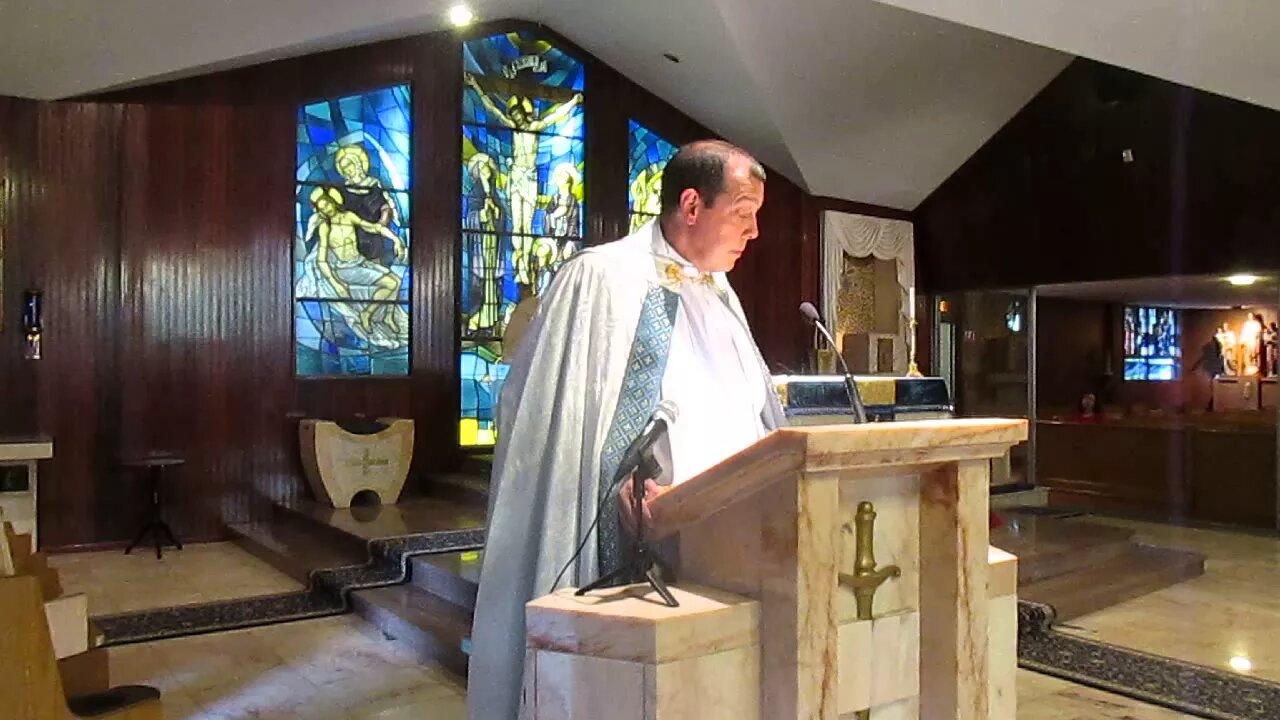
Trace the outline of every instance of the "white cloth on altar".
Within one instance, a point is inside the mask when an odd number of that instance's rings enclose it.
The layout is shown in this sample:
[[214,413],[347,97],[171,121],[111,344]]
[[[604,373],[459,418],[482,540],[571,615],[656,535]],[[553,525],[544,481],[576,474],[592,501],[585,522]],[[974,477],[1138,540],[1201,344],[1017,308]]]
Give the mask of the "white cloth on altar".
[[[672,254],[654,221],[622,240],[584,250],[567,262],[556,274],[514,355],[501,394],[484,554],[472,636],[468,706],[469,720],[516,720],[521,705],[525,643],[524,604],[551,591],[558,573],[570,560],[596,516],[601,490],[602,453],[618,406],[646,297],[655,285],[677,292],[667,275],[659,271],[661,254]],[[709,446],[724,448],[753,442],[747,438],[786,423],[782,408],[768,384],[768,368],[751,338],[739,301],[721,272],[711,276],[725,315],[687,312],[683,293],[665,352],[674,383],[668,388],[664,372],[660,394],[679,405],[672,463],[689,470],[710,461],[709,450],[694,448],[700,425],[708,424]],[[733,320],[736,352],[717,374],[716,390],[688,399],[688,375],[713,344],[723,344],[724,318]],[[733,401],[745,408],[761,408],[749,422],[725,422],[726,411],[701,410],[706,398],[722,398],[736,380],[750,374],[753,366],[764,396],[744,387]],[[599,576],[599,552],[593,531],[562,582],[581,587]],[[688,301],[702,306],[708,299],[700,294]],[[604,512],[617,513],[612,502]]]

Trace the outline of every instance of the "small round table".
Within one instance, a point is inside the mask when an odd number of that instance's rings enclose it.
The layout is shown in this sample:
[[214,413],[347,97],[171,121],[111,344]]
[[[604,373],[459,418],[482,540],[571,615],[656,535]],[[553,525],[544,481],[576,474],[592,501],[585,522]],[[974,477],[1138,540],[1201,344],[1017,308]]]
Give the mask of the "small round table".
[[184,458],[170,453],[158,453],[124,458],[120,462],[122,467],[137,470],[145,470],[149,481],[151,496],[150,518],[127,548],[124,554],[128,554],[150,534],[153,539],[157,559],[162,559],[162,546],[170,544],[181,550],[183,546],[163,518],[163,506],[161,490],[161,482],[164,469],[181,465],[185,462]]

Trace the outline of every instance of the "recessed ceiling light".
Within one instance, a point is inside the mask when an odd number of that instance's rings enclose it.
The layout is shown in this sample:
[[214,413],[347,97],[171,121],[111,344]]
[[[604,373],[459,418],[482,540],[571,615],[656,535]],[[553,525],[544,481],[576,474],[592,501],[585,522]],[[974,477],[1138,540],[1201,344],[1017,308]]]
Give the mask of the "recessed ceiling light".
[[1248,286],[1254,284],[1260,279],[1258,276],[1247,274],[1238,274],[1227,277],[1227,281],[1235,286]]
[[449,21],[453,26],[461,28],[471,24],[474,19],[474,14],[470,8],[462,4],[458,4],[450,8],[448,12],[448,17]]
[[1245,673],[1251,671],[1253,666],[1249,658],[1242,656],[1234,656],[1229,659],[1229,666],[1234,670],[1238,672]]

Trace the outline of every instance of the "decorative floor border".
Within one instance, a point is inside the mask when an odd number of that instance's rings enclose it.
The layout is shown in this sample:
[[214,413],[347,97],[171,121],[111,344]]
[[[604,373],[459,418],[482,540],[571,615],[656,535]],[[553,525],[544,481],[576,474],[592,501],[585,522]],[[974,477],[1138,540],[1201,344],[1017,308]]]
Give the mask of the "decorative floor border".
[[1063,633],[1053,628],[1056,614],[1050,605],[1019,601],[1018,657],[1020,667],[1171,709],[1215,720],[1271,720],[1276,718],[1280,704],[1280,684]]
[[105,636],[104,646],[114,646],[344,614],[350,610],[349,591],[401,584],[409,578],[409,558],[417,555],[483,549],[484,529],[472,529],[413,534],[370,540],[367,545],[369,559],[365,564],[312,571],[307,589],[296,592],[145,610],[94,617],[93,621]]

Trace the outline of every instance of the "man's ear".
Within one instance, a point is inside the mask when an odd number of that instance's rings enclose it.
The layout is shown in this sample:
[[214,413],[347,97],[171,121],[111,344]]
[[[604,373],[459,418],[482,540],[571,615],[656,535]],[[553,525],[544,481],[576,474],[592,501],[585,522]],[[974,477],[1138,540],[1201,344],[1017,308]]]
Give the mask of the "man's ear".
[[691,224],[695,221],[702,206],[700,196],[697,190],[691,188],[687,188],[681,192],[679,205],[682,220],[687,224]]

